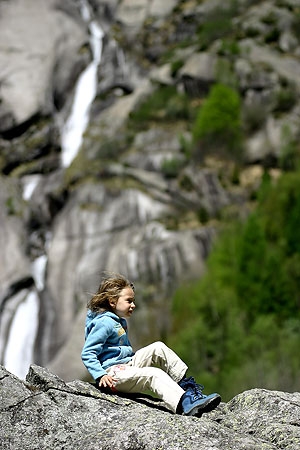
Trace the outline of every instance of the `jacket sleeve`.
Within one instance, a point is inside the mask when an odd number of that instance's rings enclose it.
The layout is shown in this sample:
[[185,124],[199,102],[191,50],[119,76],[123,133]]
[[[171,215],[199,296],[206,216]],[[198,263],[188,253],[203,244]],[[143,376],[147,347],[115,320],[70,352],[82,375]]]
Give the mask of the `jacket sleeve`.
[[100,355],[103,349],[103,346],[109,336],[111,331],[109,326],[101,320],[96,320],[93,325],[86,339],[81,355],[82,360],[87,369],[95,381],[108,373],[104,370],[97,356]]

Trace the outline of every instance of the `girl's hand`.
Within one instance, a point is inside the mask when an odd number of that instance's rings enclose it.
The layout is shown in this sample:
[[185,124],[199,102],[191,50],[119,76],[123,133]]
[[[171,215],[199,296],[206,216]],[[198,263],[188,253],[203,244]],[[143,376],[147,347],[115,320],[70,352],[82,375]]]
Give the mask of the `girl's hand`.
[[109,388],[113,388],[117,380],[113,377],[109,375],[105,375],[103,376],[102,376],[99,382],[99,387]]

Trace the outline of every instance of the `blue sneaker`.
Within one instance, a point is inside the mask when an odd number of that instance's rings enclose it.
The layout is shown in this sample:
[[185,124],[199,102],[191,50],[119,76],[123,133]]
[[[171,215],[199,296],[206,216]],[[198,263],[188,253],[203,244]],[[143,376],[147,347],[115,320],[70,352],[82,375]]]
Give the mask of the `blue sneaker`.
[[179,386],[186,391],[189,387],[200,386],[198,387],[202,390],[201,391],[205,388],[201,385],[198,385],[193,377],[190,377],[186,378],[186,377],[179,381],[178,384]]
[[202,414],[211,411],[217,407],[221,401],[221,397],[219,394],[215,393],[208,395],[204,395],[202,391],[203,391],[204,387],[196,383],[193,377],[189,377],[182,380],[178,383],[186,392],[181,399],[181,404],[184,415],[195,416],[201,417]]

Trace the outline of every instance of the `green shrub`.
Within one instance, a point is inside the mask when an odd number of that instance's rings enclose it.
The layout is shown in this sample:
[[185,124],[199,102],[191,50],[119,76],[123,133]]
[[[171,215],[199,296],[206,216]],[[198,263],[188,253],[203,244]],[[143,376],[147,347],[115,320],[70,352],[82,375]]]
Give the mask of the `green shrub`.
[[191,156],[192,150],[192,144],[191,139],[190,137],[183,134],[180,134],[179,137],[179,141],[181,150],[186,159],[189,160]]
[[194,190],[194,184],[190,177],[186,174],[183,174],[179,179],[179,186],[184,190],[188,192],[190,192]]
[[191,119],[192,115],[192,111],[188,97],[184,94],[178,92],[174,86],[163,86],[159,87],[139,105],[137,109],[130,114],[130,125],[135,128],[143,127],[150,121],[170,121],[184,119]]
[[239,94],[233,89],[227,86],[221,84],[217,84],[212,87],[208,97],[197,115],[193,129],[193,140],[196,147],[196,157],[201,156],[208,151],[223,152],[225,156],[235,159],[241,159],[242,155],[242,133],[241,110],[241,104]]
[[293,22],[292,27],[293,32],[299,41],[300,39],[300,10],[298,7],[295,11],[293,18]]
[[5,202],[6,211],[8,215],[15,215],[16,213],[16,211],[14,199],[13,197],[7,197],[6,201]]
[[232,64],[228,58],[221,58],[217,61],[215,73],[216,71],[216,79],[219,84],[223,84],[223,85],[231,87],[233,89],[237,89],[238,85],[238,80],[236,75],[233,69],[233,65]]
[[262,22],[267,25],[271,25],[273,26],[277,24],[278,20],[276,16],[272,10],[270,13],[265,16],[261,19]]
[[281,147],[279,161],[279,165],[283,170],[290,171],[296,169],[299,162],[299,158],[300,150],[299,145],[296,139],[292,134],[289,126],[286,124],[282,126],[281,133]]
[[265,43],[270,44],[278,42],[278,41],[280,37],[280,30],[276,27],[275,27],[268,31],[264,37],[264,39]]
[[181,69],[184,64],[184,61],[182,60],[176,60],[171,63],[171,74],[174,78],[176,76],[177,72]]
[[200,222],[200,223],[204,224],[208,222],[209,218],[209,213],[205,207],[201,207],[197,212],[197,216]]
[[99,141],[99,144],[98,149],[95,153],[95,159],[102,160],[114,160],[127,149],[128,143],[126,139],[123,135],[122,138],[118,138],[106,139]]
[[182,158],[174,157],[173,158],[169,158],[164,160],[162,163],[161,170],[165,177],[169,178],[173,178],[177,177],[180,171],[184,166],[186,161]]
[[292,83],[287,82],[275,93],[274,106],[273,111],[278,113],[283,112],[287,112],[291,110],[295,105],[297,101],[298,93],[297,95],[297,90],[294,84]]
[[229,38],[224,38],[226,39],[222,39],[220,49],[219,47],[218,53],[219,55],[229,57],[235,57],[239,55],[240,53],[240,48],[238,43],[236,40]]
[[277,184],[276,188],[270,190],[264,201],[260,207],[260,212],[264,218],[264,225],[268,239],[273,243],[279,243],[285,255],[290,257],[294,254],[300,254],[300,229],[299,225],[300,215],[300,178],[298,172],[290,172],[281,177]]
[[231,0],[227,8],[220,8],[219,6],[214,9],[210,13],[206,18],[205,22],[198,27],[197,33],[199,45],[200,49],[206,49],[214,40],[222,38],[231,35],[233,31],[232,22],[232,18],[236,15],[237,11],[237,2]]
[[258,207],[244,223],[232,222],[225,228],[216,241],[207,262],[207,270],[201,280],[181,286],[174,295],[172,315],[173,327],[167,343],[188,363],[191,372],[206,386],[206,390],[218,390],[225,401],[244,390],[256,387],[280,390],[292,391],[300,389],[298,347],[300,327],[300,182],[299,173],[287,173],[282,176],[277,185],[273,186],[266,177],[264,182],[262,195],[258,195]]

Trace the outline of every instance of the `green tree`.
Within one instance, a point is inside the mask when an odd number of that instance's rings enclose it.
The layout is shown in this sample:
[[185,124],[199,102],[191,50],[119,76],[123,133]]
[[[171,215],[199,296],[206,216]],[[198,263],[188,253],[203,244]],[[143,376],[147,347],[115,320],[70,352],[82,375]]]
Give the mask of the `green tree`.
[[170,344],[187,363],[199,381],[206,385],[206,390],[218,390],[226,401],[245,389],[257,387],[282,390],[300,390],[299,376],[300,362],[298,355],[298,347],[300,328],[300,250],[299,242],[300,196],[300,180],[299,173],[286,173],[275,186],[266,179],[262,187],[263,191],[258,196],[258,206],[244,223],[231,223],[220,234],[208,259],[206,274],[202,279],[184,286],[177,290],[173,304],[173,331],[169,337]]
[[239,241],[237,260],[236,281],[236,287],[238,296],[243,304],[243,308],[248,311],[249,315],[255,314],[259,309],[259,293],[262,288],[263,278],[263,273],[262,268],[264,264],[266,252],[266,244],[263,230],[256,214],[252,214],[242,229]]
[[213,150],[221,153],[234,159],[241,159],[242,153],[242,133],[241,110],[241,103],[239,95],[234,89],[222,84],[215,84],[211,89],[209,95],[201,108],[198,112],[193,129],[193,139],[196,150],[195,156],[198,158],[209,151]]

